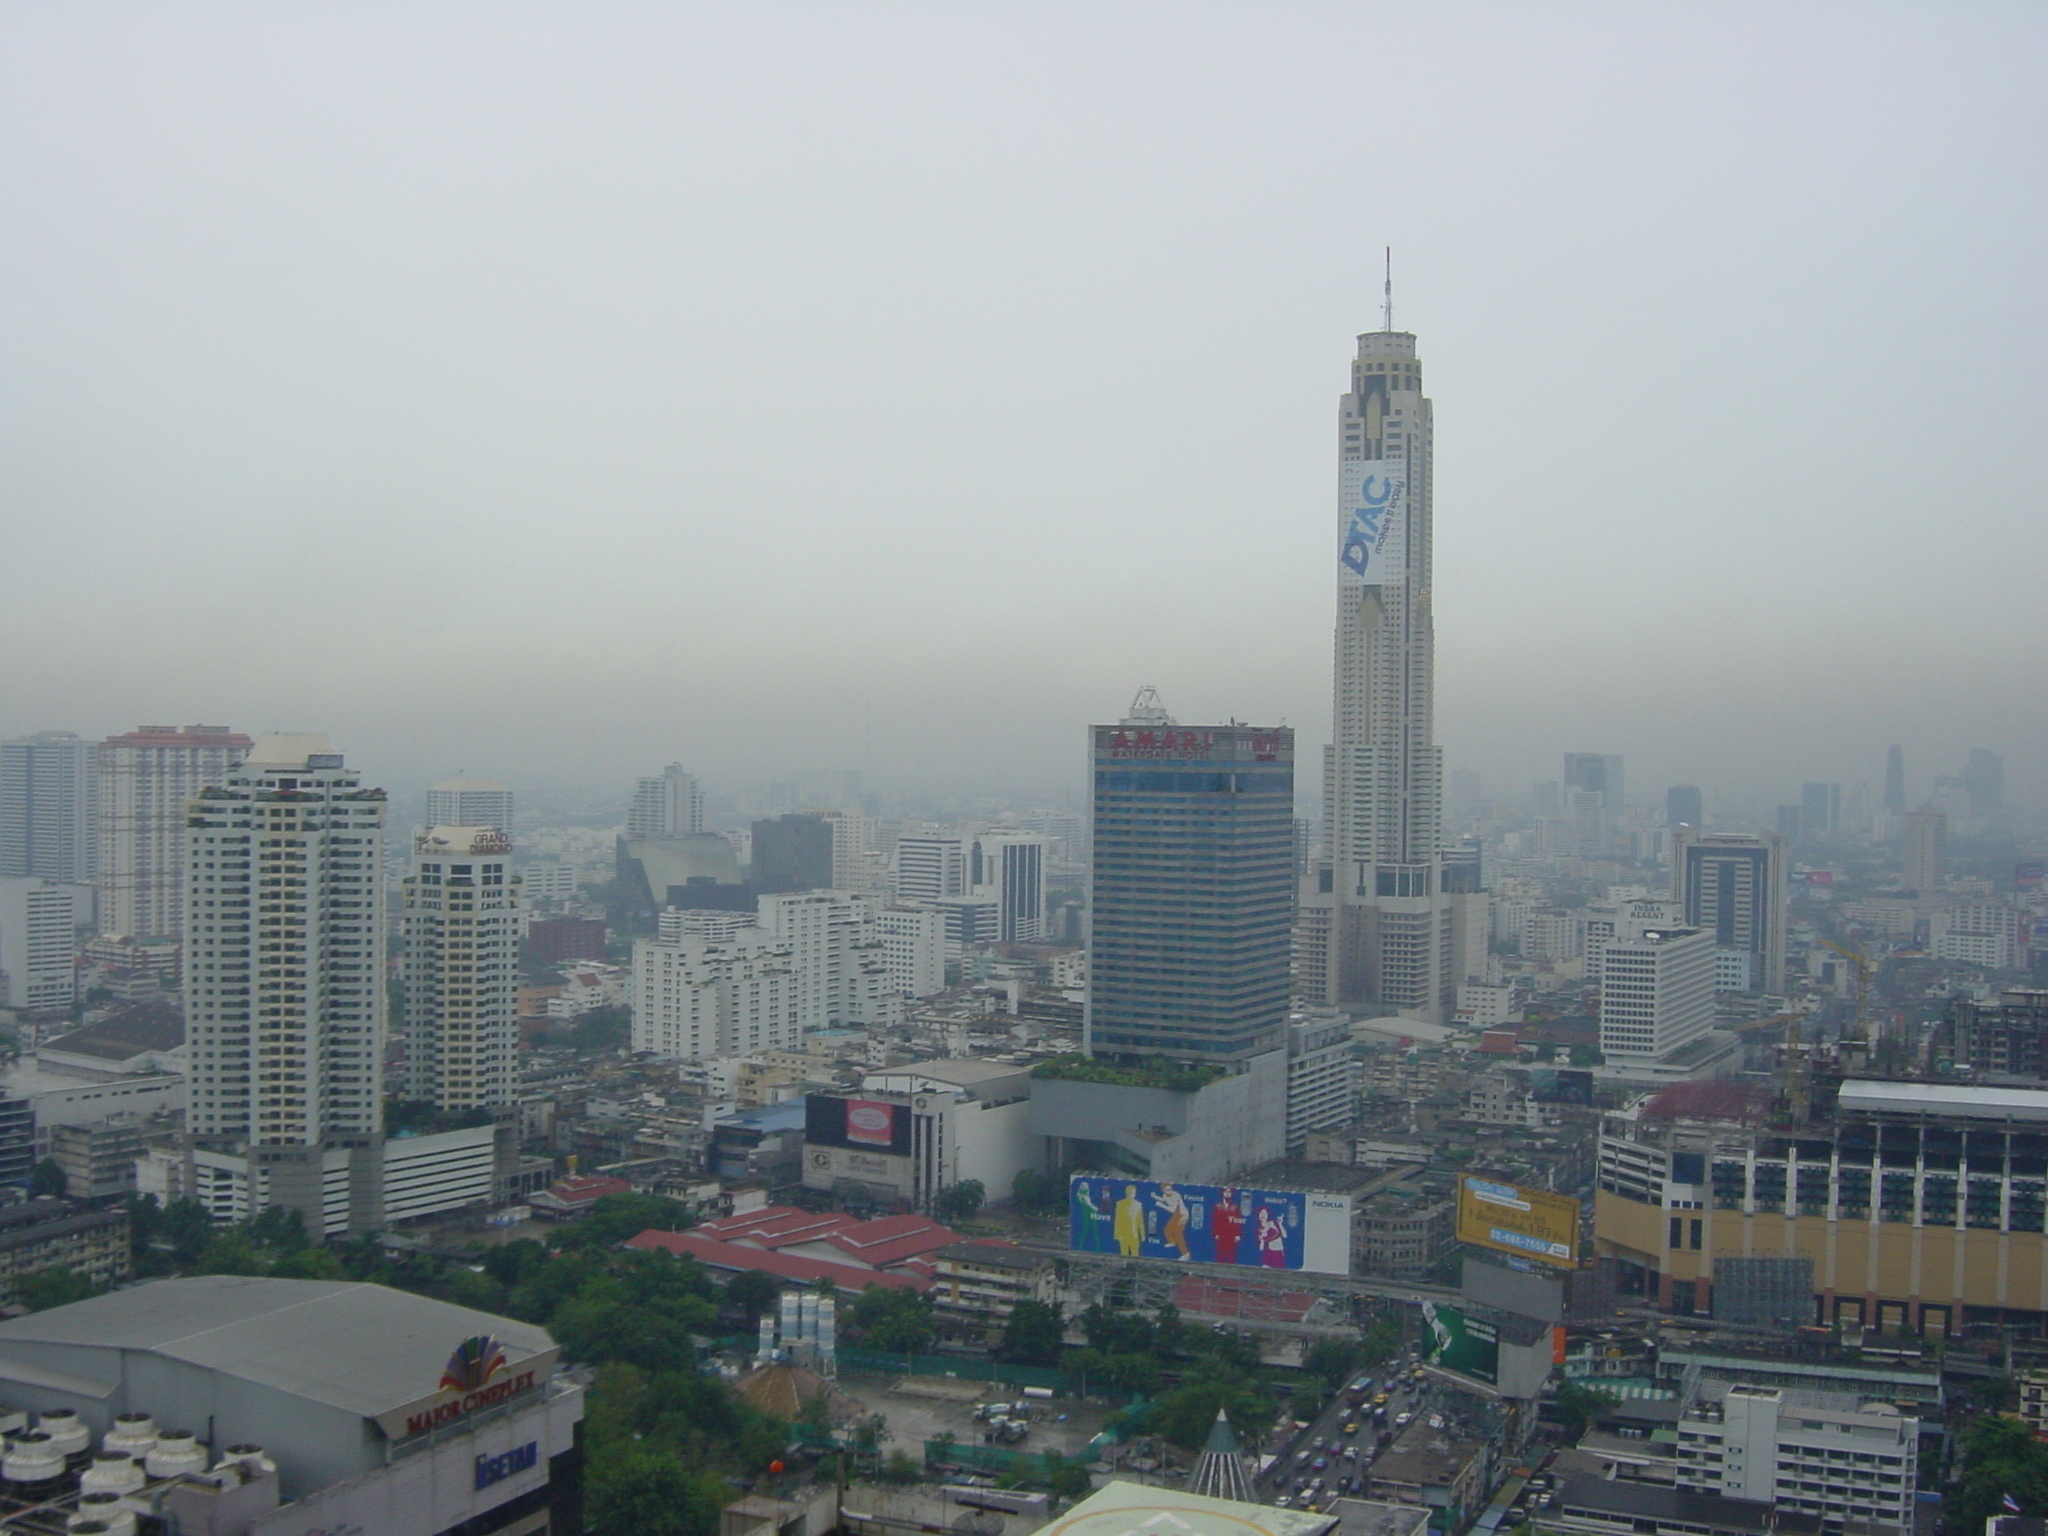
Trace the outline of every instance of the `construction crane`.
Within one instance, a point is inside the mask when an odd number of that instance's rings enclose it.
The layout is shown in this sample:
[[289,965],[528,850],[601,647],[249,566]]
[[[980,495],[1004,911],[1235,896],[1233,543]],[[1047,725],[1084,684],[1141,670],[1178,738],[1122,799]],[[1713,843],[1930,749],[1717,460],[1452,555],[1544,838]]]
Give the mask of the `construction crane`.
[[1870,986],[1874,963],[1868,955],[1824,937],[1818,941],[1851,963],[1855,968],[1854,1015],[1849,1033],[1844,1036],[1842,1043],[1845,1056],[1852,1049],[1868,1055],[1876,1044],[1870,1037],[1868,1013]]

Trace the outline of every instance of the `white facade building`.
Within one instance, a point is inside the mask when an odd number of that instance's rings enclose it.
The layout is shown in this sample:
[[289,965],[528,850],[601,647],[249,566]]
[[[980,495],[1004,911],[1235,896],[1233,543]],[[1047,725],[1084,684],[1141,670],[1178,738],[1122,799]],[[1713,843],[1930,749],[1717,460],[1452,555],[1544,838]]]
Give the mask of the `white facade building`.
[[1287,1025],[1287,1157],[1298,1158],[1303,1154],[1309,1133],[1348,1124],[1354,1118],[1362,1066],[1353,1051],[1348,1014],[1293,1016]]
[[494,828],[508,839],[512,836],[514,821],[514,792],[505,785],[491,781],[456,778],[437,783],[428,790],[426,798],[426,826]]
[[[191,1069],[189,1133],[201,1146],[227,1153],[246,1152],[267,1169],[268,1200],[303,1211],[310,1231],[363,1230],[379,1226],[385,949],[381,880],[385,794],[365,787],[323,735],[274,735],[261,738],[220,787],[203,790],[192,804],[189,831],[185,994]],[[327,1165],[338,1158],[350,1181],[350,1202],[338,1228],[323,1191]]]
[[174,939],[183,935],[187,802],[202,791],[223,784],[251,747],[250,738],[222,727],[197,725],[184,727],[150,726],[102,742],[99,757],[98,924],[101,932],[125,934],[138,939]]
[[635,943],[632,1006],[632,1049],[672,1060],[697,1060],[748,1055],[769,1049],[798,1047],[802,1036],[801,990],[789,948],[774,943],[758,929],[748,928],[729,940],[695,937],[665,920],[662,935]]
[[961,835],[917,833],[899,836],[894,849],[896,895],[903,900],[934,901],[966,894],[970,881],[971,840]]
[[77,955],[74,887],[54,881],[27,877],[0,877],[0,1005],[33,1013],[63,1013],[72,1007],[76,994]]
[[405,1095],[452,1111],[511,1104],[516,1073],[519,963],[524,924],[508,835],[495,822],[477,825],[436,825],[415,836],[411,870],[403,883]]
[[805,1033],[830,1029],[883,1027],[901,1020],[899,995],[890,985],[885,945],[877,924],[879,898],[841,891],[812,891],[765,895],[759,898],[758,926],[791,955],[799,990],[799,1009]]
[[704,802],[702,789],[696,778],[677,763],[671,763],[661,774],[639,778],[627,813],[626,836],[630,840],[668,838],[699,834],[704,832]]
[[0,743],[0,877],[36,877],[66,883],[90,883],[97,867],[98,783],[98,744],[65,731],[45,731]]
[[1678,1488],[1767,1504],[1821,1520],[1826,1530],[1840,1531],[1846,1523],[1904,1534],[1914,1529],[1919,1421],[1893,1405],[1841,1393],[1708,1383],[1683,1411],[1678,1427],[1676,1478]]
[[875,921],[881,937],[890,988],[902,996],[925,997],[944,991],[946,983],[946,943],[944,915],[935,908],[912,908],[894,905],[881,908]]
[[1994,902],[1977,902],[1934,913],[1930,919],[1930,952],[1936,959],[1971,963],[1993,969],[2013,969],[2025,964],[2025,915],[2017,908]]
[[1647,928],[1637,936],[1612,939],[1606,946],[1600,978],[1600,1049],[1607,1057],[1667,1059],[1711,1030],[1714,1013],[1715,936],[1705,928]]

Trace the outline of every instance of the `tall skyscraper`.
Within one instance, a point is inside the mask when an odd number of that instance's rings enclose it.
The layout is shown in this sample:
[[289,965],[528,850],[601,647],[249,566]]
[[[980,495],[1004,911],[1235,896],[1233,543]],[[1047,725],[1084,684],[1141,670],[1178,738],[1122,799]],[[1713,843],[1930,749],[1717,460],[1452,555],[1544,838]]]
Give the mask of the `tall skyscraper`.
[[1361,335],[1339,418],[1338,592],[1332,741],[1324,763],[1327,863],[1301,901],[1297,986],[1314,1002],[1448,1021],[1470,963],[1475,934],[1481,944],[1485,896],[1446,894],[1441,869],[1443,765],[1433,734],[1433,479],[1432,406],[1423,391],[1413,334],[1388,330]]
[[780,893],[831,888],[833,879],[834,829],[825,817],[812,813],[787,813],[774,818],[756,821],[752,824],[750,883],[758,893]]
[[1932,893],[1941,889],[1946,877],[1946,844],[1947,816],[1939,810],[1919,810],[1905,815],[1902,854],[1903,880],[1906,888],[1925,893]]
[[1293,908],[1293,732],[1286,727],[1183,726],[1167,723],[1092,726],[1092,868],[1085,1040],[1090,1055],[1152,1055],[1222,1066],[1283,1047],[1289,994],[1289,937]]
[[511,840],[493,823],[478,826],[436,825],[415,835],[410,872],[403,883],[403,1032],[406,1048],[404,1095],[449,1111],[508,1105],[513,1099],[517,1043],[519,965],[523,928],[518,881],[511,871]]
[[1785,954],[1787,927],[1787,859],[1785,838],[1780,835],[1707,835],[1683,828],[1672,831],[1672,898],[1682,904],[1685,922],[1712,933],[1716,948],[1745,951],[1754,959],[1749,971],[1763,992],[1781,995],[1785,989]]
[[1624,807],[1625,779],[1624,757],[1616,754],[1582,753],[1568,753],[1564,755],[1563,788],[1567,792],[1575,789],[1602,793],[1608,813],[1618,815]]
[[973,841],[971,883],[976,892],[994,896],[998,904],[997,928],[1000,943],[1034,943],[1043,939],[1045,912],[1044,871],[1047,839],[1033,834],[982,834]]
[[1959,780],[1969,799],[1972,814],[1979,816],[1994,816],[2003,809],[2004,759],[2000,754],[1983,748],[1971,749]]
[[627,815],[626,838],[631,839],[673,838],[704,832],[704,796],[697,779],[678,763],[671,763],[661,774],[639,778]]
[[147,726],[101,744],[99,780],[99,929],[142,939],[176,939],[182,935],[185,903],[185,804],[204,790],[222,785],[251,748],[250,738],[220,726],[194,725],[185,727]]
[[1905,778],[1902,748],[1896,744],[1888,748],[1883,794],[1883,808],[1885,812],[1896,816],[1905,814],[1906,808]]
[[513,835],[514,792],[498,782],[457,777],[436,784],[427,791],[425,827],[494,828],[508,839]]
[[1838,830],[1841,817],[1841,786],[1833,783],[1810,781],[1802,785],[1800,807],[1800,832],[1809,838]]
[[0,877],[32,877],[70,884],[90,883],[97,867],[98,783],[98,744],[65,731],[46,731],[0,743]]
[[384,791],[365,788],[323,735],[273,735],[261,737],[219,785],[197,790],[189,804],[185,993],[190,1057],[188,1132],[196,1146],[246,1157],[250,1209],[283,1205],[303,1212],[309,1233],[370,1230],[382,1224],[381,1113],[385,1003],[381,863],[386,808]]
[[1697,786],[1681,785],[1668,788],[1666,794],[1666,826],[1686,825],[1696,828],[1703,827],[1703,799],[1701,790]]

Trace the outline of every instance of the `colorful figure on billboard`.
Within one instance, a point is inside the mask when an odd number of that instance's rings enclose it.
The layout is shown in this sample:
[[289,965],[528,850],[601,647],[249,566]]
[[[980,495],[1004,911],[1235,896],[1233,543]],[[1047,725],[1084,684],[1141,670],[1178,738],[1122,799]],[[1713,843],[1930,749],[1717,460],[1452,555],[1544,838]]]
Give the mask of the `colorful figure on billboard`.
[[1125,1185],[1123,1197],[1116,1202],[1114,1226],[1115,1241],[1119,1251],[1127,1257],[1137,1257],[1143,1246],[1146,1229],[1145,1217],[1139,1202],[1135,1185]]
[[1073,1183],[1073,1247],[1080,1251],[1093,1252],[1110,1252],[1114,1246],[1111,1231],[1111,1212],[1103,1202],[1103,1197],[1089,1181],[1078,1180]]
[[[1097,1175],[1074,1175],[1069,1185],[1069,1237],[1073,1251],[1119,1254],[1123,1256],[1296,1270],[1304,1267],[1308,1242],[1309,1196],[1301,1192],[1246,1189]],[[1348,1254],[1348,1238],[1339,1244]]]
[[1256,1214],[1256,1239],[1260,1264],[1269,1267],[1287,1267],[1286,1235],[1284,1226],[1267,1205],[1260,1205]]
[[1167,1246],[1175,1250],[1175,1256],[1185,1261],[1192,1258],[1186,1237],[1189,1212],[1187,1202],[1171,1183],[1161,1183],[1153,1201],[1166,1216],[1160,1237]]
[[1238,1204],[1238,1190],[1226,1186],[1222,1191],[1219,1199],[1210,1212],[1210,1224],[1215,1262],[1226,1264],[1238,1263],[1237,1248],[1243,1225],[1243,1213]]

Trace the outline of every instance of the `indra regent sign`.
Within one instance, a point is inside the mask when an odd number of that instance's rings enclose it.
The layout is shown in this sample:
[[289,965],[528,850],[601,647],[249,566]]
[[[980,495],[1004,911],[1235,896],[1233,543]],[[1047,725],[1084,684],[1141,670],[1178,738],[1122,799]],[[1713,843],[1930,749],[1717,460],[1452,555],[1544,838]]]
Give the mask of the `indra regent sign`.
[[439,1389],[432,1394],[377,1416],[378,1423],[389,1439],[404,1439],[455,1423],[483,1410],[500,1405],[539,1389],[550,1377],[560,1354],[556,1347],[514,1361],[501,1341],[489,1335],[479,1335],[460,1341],[441,1372]]

